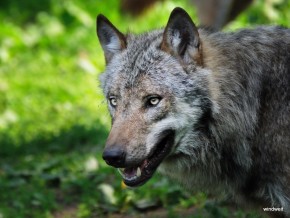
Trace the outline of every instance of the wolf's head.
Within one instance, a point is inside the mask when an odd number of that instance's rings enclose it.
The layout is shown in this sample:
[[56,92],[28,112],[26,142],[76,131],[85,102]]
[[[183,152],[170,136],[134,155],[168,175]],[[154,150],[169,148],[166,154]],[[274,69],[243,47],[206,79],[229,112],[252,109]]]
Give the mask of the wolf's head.
[[109,110],[112,117],[112,126],[103,155],[104,160],[110,165],[119,168],[126,184],[130,186],[137,186],[146,182],[153,174],[161,163],[167,161],[176,155],[186,155],[188,146],[194,144],[194,138],[205,126],[203,121],[205,117],[209,117],[211,113],[211,104],[208,91],[208,72],[203,69],[202,48],[198,30],[187,13],[182,8],[177,8],[172,11],[165,29],[157,30],[139,35],[130,34],[124,35],[115,27],[102,14],[97,17],[97,32],[105,57],[107,66],[105,71],[100,77],[104,93],[108,101]]

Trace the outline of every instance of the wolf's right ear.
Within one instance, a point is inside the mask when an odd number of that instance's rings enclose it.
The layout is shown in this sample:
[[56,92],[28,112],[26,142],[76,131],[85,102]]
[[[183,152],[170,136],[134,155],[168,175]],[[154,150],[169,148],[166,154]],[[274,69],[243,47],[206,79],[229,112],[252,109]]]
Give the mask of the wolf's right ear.
[[199,35],[197,28],[186,11],[181,8],[177,7],[171,13],[163,34],[163,38],[161,46],[162,50],[171,54],[175,56],[184,62],[187,62],[191,60],[195,61],[195,63],[200,65],[202,64],[201,45]]
[[112,57],[117,53],[121,52],[122,50],[126,48],[126,38],[109,20],[104,16],[100,14],[100,15],[97,16],[97,33],[99,40],[104,52],[105,58],[107,64],[111,61]]

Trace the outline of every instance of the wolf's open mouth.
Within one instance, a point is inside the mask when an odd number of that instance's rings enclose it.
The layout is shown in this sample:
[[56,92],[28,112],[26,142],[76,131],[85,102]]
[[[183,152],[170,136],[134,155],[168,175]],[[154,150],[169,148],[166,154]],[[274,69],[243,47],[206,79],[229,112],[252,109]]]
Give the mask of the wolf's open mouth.
[[158,167],[165,157],[169,154],[171,149],[174,142],[174,131],[170,130],[164,132],[162,137],[155,147],[154,152],[140,164],[139,165],[126,168],[120,168],[118,169],[122,176],[125,184],[128,186],[133,187],[142,185],[150,179]]

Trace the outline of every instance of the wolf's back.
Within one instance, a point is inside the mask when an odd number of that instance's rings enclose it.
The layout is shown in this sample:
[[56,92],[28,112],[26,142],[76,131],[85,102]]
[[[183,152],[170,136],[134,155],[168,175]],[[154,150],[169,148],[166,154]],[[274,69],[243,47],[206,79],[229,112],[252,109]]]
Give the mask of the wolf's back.
[[[290,214],[290,29],[278,27],[261,27],[253,30],[243,30],[237,33],[228,34],[216,33],[205,36],[209,47],[205,49],[205,63],[213,72],[214,80],[218,82],[220,92],[217,98],[220,110],[216,117],[217,123],[216,127],[223,147],[229,147],[230,152],[224,155],[229,156],[236,152],[234,160],[222,164],[227,169],[226,173],[237,179],[243,174],[243,167],[240,171],[235,163],[244,161],[245,179],[239,190],[242,195],[247,195],[258,200],[259,196],[267,196],[272,206],[281,207]],[[212,58],[211,54],[217,55]],[[263,204],[267,205],[266,200]]]

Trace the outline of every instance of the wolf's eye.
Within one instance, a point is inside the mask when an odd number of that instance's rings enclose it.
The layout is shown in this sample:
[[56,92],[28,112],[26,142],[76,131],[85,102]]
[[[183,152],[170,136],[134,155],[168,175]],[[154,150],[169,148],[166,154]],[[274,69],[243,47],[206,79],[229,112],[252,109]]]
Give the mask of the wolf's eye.
[[154,106],[158,105],[159,101],[160,103],[161,98],[159,97],[152,97],[148,99],[148,105],[150,106]]
[[112,107],[116,107],[117,105],[117,101],[116,97],[110,97],[109,100],[110,104]]

